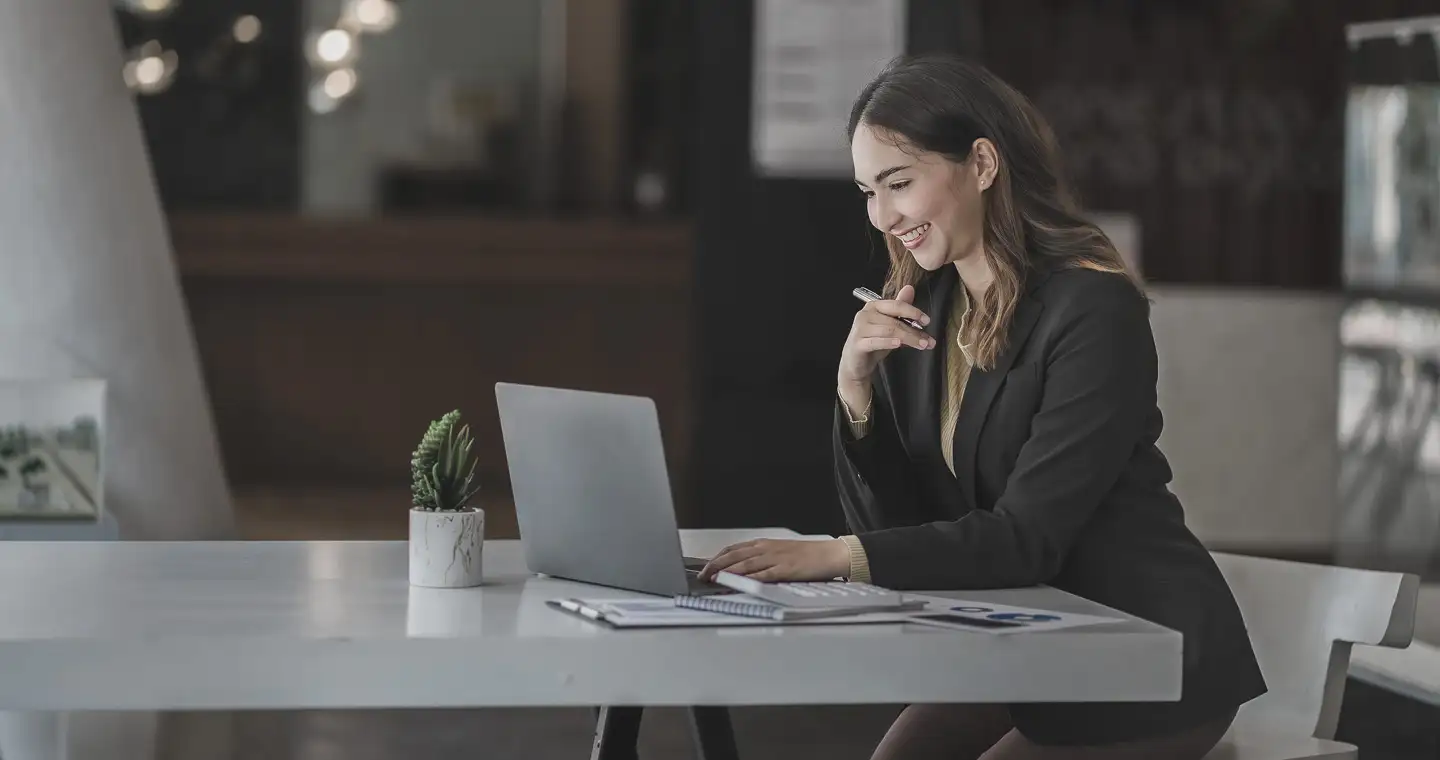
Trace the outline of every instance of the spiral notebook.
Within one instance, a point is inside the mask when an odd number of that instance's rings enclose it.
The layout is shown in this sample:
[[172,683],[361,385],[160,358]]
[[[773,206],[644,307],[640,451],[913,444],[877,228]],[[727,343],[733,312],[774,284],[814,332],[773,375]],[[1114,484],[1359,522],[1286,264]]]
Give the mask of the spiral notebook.
[[[786,609],[777,617],[766,610],[753,610],[764,614],[750,616],[682,606],[675,599],[665,597],[593,599],[568,598],[547,600],[547,606],[613,628],[702,627],[764,626],[793,624],[804,625],[882,623],[904,623],[907,613],[878,613],[869,611],[848,615],[813,609],[802,610]],[[760,600],[752,600],[756,605],[777,606]]]
[[872,605],[813,607],[798,608],[785,606],[763,599],[743,594],[700,596],[682,595],[674,597],[675,606],[743,617],[760,618],[781,622],[886,612],[902,612],[922,609],[926,604],[923,600],[916,600],[878,610]]

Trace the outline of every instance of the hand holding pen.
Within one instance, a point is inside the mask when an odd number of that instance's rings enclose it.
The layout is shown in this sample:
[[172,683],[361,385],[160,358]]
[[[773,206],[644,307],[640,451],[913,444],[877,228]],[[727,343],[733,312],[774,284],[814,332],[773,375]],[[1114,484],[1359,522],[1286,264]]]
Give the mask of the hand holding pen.
[[[883,302],[876,307],[882,312],[895,317],[918,330],[924,332],[924,324],[917,320],[923,318],[928,324],[928,317],[912,306],[908,310],[895,307],[886,307],[881,296],[868,288],[862,286],[855,288],[852,292],[857,298],[866,303]],[[896,303],[910,304],[909,301],[900,301],[898,295]],[[909,298],[913,298],[913,288],[910,288]],[[909,314],[918,315],[918,318],[909,316]]]
[[[928,316],[913,305],[914,287],[907,285],[900,289],[894,299],[885,299],[866,288],[855,288],[854,295],[866,303],[857,313],[843,349],[837,380],[848,402],[852,396],[868,398],[871,376],[881,360],[893,350],[905,345],[921,350],[933,349],[937,341],[923,331],[930,321]],[[845,394],[845,389],[863,389],[864,393]]]

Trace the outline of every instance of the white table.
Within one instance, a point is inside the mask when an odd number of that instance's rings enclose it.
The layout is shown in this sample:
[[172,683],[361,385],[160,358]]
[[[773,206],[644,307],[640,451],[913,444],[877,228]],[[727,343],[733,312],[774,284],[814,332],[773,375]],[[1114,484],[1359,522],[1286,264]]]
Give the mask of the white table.
[[[518,542],[496,540],[485,547],[486,586],[458,591],[409,587],[404,542],[4,542],[0,551],[0,710],[198,710],[315,708],[651,705],[718,706],[772,704],[1175,700],[1180,696],[1182,640],[1178,633],[1134,618],[1098,627],[1010,636],[954,632],[899,624],[614,631],[549,608],[545,601],[562,595],[625,596],[634,594],[529,575]],[[964,593],[966,598],[1113,616],[1120,614],[1050,588]],[[703,557],[756,531],[683,531],[685,553]]]

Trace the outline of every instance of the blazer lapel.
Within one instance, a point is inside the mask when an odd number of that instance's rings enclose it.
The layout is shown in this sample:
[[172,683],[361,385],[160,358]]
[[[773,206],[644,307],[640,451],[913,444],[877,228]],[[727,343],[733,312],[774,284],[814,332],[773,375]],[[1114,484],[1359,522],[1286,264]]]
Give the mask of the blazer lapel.
[[1026,287],[1026,293],[1017,305],[1007,340],[1007,347],[997,358],[995,367],[987,371],[973,369],[964,393],[953,440],[953,455],[957,478],[970,510],[978,507],[976,485],[976,463],[979,436],[998,389],[1024,345],[1036,323],[1043,308],[1039,301],[1028,294],[1032,288]]

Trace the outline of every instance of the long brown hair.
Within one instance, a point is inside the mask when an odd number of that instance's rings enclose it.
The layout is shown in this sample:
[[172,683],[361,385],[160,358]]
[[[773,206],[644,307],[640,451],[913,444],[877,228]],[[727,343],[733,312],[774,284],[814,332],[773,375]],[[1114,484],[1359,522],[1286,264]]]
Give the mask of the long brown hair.
[[[992,369],[1006,344],[1009,327],[1030,273],[1041,269],[1083,267],[1118,273],[1140,286],[1107,236],[1094,224],[1083,218],[1076,196],[1064,176],[1057,142],[1047,121],[1026,97],[980,65],[949,55],[928,55],[897,59],[862,90],[853,105],[847,127],[847,139],[852,139],[861,122],[896,138],[901,149],[938,153],[957,163],[969,160],[975,140],[986,137],[995,145],[999,167],[992,186],[983,193],[984,213],[983,250],[994,278],[969,320],[973,336],[975,365],[981,369]],[[925,272],[895,236],[884,234],[891,264],[883,292],[890,298],[906,284],[918,284]]]

